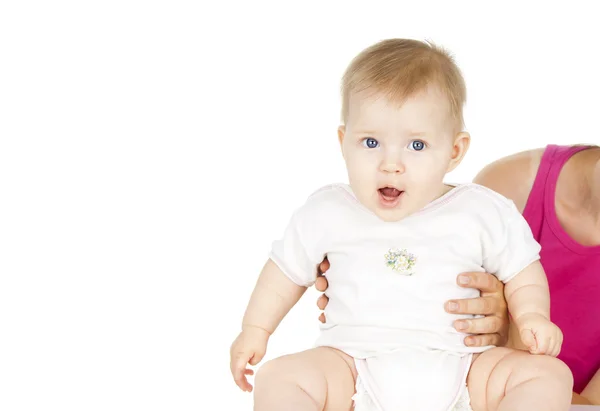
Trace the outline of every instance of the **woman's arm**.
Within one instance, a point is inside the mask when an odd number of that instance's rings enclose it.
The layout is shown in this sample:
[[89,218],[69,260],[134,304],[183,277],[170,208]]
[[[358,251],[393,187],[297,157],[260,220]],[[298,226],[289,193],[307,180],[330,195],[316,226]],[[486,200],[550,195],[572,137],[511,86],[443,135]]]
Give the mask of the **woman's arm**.
[[600,405],[600,369],[599,369],[583,391],[581,392],[581,396],[584,400],[588,400],[590,404]]
[[571,403],[575,405],[594,405],[594,404],[584,397],[574,392],[572,395],[572,401]]
[[518,210],[522,213],[524,209],[535,180],[544,150],[545,149],[535,149],[514,154],[500,159],[491,163],[482,169],[473,180],[474,183],[482,185],[493,190],[514,202]]

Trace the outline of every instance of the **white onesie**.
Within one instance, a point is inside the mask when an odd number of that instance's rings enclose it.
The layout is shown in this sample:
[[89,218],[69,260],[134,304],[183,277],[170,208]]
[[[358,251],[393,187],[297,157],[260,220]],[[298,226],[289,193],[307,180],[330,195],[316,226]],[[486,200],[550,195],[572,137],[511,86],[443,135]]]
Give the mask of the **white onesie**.
[[359,202],[348,185],[336,184],[321,188],[311,195],[303,206],[296,210],[281,239],[274,242],[270,257],[292,281],[301,286],[310,286],[316,281],[318,264],[327,256],[332,266],[327,273],[329,302],[325,311],[327,322],[323,324],[316,345],[334,347],[355,358],[358,374],[355,401],[357,411],[361,408],[383,411],[414,410],[442,411],[451,410],[466,394],[465,384],[473,353],[483,351],[492,347],[468,347],[464,345],[465,334],[456,331],[453,326],[455,319],[472,317],[452,315],[444,312],[444,303],[451,299],[474,298],[479,295],[477,290],[459,287],[456,283],[458,273],[473,271],[493,272],[502,282],[507,282],[539,257],[540,246],[534,239],[528,225],[511,201],[480,185],[467,184],[456,187],[421,210],[398,222],[385,222]]

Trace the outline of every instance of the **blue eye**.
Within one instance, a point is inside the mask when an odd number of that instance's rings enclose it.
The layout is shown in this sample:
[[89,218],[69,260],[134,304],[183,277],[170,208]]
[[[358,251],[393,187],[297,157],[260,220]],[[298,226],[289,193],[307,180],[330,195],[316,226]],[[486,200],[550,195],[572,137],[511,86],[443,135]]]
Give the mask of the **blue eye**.
[[412,150],[418,151],[422,151],[425,147],[425,143],[423,141],[419,140],[415,140],[411,142],[409,146]]
[[367,147],[368,148],[375,148],[379,146],[379,145],[378,141],[372,138],[367,138],[362,141],[363,146]]

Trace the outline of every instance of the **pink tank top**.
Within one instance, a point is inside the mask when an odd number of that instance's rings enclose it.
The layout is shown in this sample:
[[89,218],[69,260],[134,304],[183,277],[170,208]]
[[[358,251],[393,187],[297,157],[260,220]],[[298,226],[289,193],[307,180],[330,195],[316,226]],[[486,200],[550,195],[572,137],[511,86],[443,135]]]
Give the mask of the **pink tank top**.
[[534,184],[523,213],[531,228],[535,238],[541,245],[541,261],[548,278],[551,301],[551,320],[563,330],[564,340],[559,358],[569,366],[574,376],[574,391],[580,393],[600,367],[600,246],[586,247],[573,240],[563,229],[557,217],[555,207],[555,195],[557,179],[562,168],[568,159],[576,153],[589,147],[579,147],[549,145],[545,149]]

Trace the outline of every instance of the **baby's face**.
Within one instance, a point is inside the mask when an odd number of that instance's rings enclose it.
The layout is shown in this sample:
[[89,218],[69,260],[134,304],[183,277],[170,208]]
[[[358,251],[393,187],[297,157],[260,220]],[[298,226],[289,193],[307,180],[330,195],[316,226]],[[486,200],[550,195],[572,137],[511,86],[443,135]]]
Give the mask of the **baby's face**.
[[435,91],[427,90],[412,96],[399,106],[378,95],[355,94],[350,96],[346,126],[340,127],[339,136],[351,186],[359,201],[384,221],[397,221],[421,209],[444,192],[443,178],[449,170],[452,158],[456,154],[455,143],[456,131],[447,99]]

